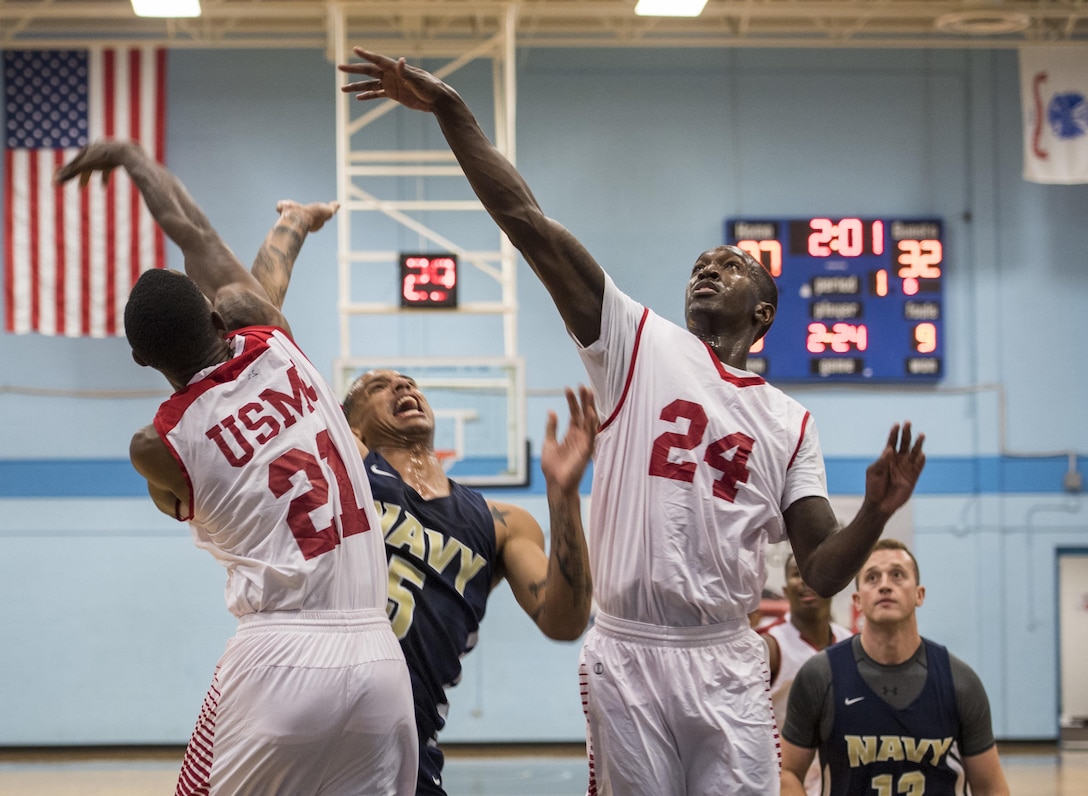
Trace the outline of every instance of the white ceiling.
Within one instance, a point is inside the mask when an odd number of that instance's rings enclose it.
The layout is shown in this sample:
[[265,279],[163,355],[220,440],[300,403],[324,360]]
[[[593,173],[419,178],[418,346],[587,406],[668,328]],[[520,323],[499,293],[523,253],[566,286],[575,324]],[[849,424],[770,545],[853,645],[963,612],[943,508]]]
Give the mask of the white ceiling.
[[342,10],[346,34],[354,41],[395,47],[403,53],[462,50],[499,32],[512,21],[519,47],[661,47],[692,46],[729,47],[1015,47],[1025,43],[1088,44],[1088,0],[710,0],[700,19],[643,18],[633,15],[635,0],[325,0],[202,0],[204,16],[191,20],[137,19],[128,0],[0,0],[0,48],[69,46],[73,40],[106,39],[116,42],[151,41],[173,47],[329,47],[334,28],[332,7]]

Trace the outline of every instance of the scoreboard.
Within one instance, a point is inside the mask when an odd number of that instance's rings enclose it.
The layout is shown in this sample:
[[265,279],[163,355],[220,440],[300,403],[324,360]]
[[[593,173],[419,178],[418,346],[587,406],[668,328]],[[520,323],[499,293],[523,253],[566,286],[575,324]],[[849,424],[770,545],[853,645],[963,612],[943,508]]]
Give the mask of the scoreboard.
[[803,218],[726,219],[725,242],[745,250],[762,263],[778,283],[779,301],[776,318],[768,334],[754,345],[748,357],[748,368],[774,381],[934,383],[943,376],[943,222],[938,219],[863,218]]

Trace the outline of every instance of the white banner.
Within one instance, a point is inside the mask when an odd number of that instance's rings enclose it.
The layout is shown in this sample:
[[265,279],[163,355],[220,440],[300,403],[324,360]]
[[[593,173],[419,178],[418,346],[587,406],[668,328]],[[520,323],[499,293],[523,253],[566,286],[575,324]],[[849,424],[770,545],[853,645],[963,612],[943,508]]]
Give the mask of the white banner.
[[1024,179],[1032,182],[1058,184],[1088,183],[1088,47],[1022,47],[1019,52],[1024,134]]

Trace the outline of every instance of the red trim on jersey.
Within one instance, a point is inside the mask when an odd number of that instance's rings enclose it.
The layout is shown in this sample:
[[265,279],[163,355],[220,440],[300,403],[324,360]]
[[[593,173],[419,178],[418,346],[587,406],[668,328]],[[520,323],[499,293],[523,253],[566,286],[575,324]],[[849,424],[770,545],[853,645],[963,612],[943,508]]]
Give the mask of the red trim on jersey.
[[611,415],[600,425],[598,431],[603,430],[613,422],[623,406],[633,380],[633,373],[640,345],[642,333],[650,311],[644,307],[642,316],[639,322],[635,340],[631,356],[625,384],[619,400]]
[[798,442],[787,466],[787,470],[791,467],[799,452],[805,437],[805,432],[811,416],[810,412],[806,411],[801,423],[801,430]]
[[761,635],[765,634],[771,629],[785,624],[785,617],[783,616],[764,626],[757,628],[756,632]]
[[758,386],[765,384],[765,380],[760,376],[756,375],[744,377],[734,375],[727,370],[725,364],[720,360],[715,352],[705,341],[701,341],[706,349],[713,363],[722,379],[739,388]]
[[243,350],[222,364],[197,382],[182,388],[161,405],[155,419],[155,427],[163,437],[176,426],[184,412],[205,393],[216,386],[236,380],[242,371],[268,348],[267,341],[279,327],[246,327],[228,335],[225,339],[229,342],[239,335],[243,335]]
[[246,327],[226,336],[228,342],[243,332],[243,350],[222,364],[201,380],[179,390],[161,405],[154,419],[154,425],[160,437],[177,463],[186,481],[189,491],[188,507],[184,518],[177,509],[174,513],[179,521],[186,521],[193,518],[195,511],[192,479],[181,458],[169,440],[168,435],[193,403],[213,387],[236,380],[242,371],[268,349],[268,340],[279,327]]

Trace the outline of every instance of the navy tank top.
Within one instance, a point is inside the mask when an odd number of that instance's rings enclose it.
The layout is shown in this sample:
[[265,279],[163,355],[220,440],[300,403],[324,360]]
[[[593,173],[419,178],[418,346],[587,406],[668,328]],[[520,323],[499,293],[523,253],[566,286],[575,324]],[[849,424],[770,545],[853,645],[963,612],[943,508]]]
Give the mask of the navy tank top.
[[852,639],[828,647],[827,653],[831,666],[834,716],[830,736],[820,747],[819,754],[825,777],[830,773],[830,796],[853,794],[925,794],[929,796],[954,796],[967,793],[959,743],[960,723],[948,653],[944,647],[924,639],[927,667],[927,680],[920,695],[905,709],[895,709],[882,699],[860,676],[854,656]]

